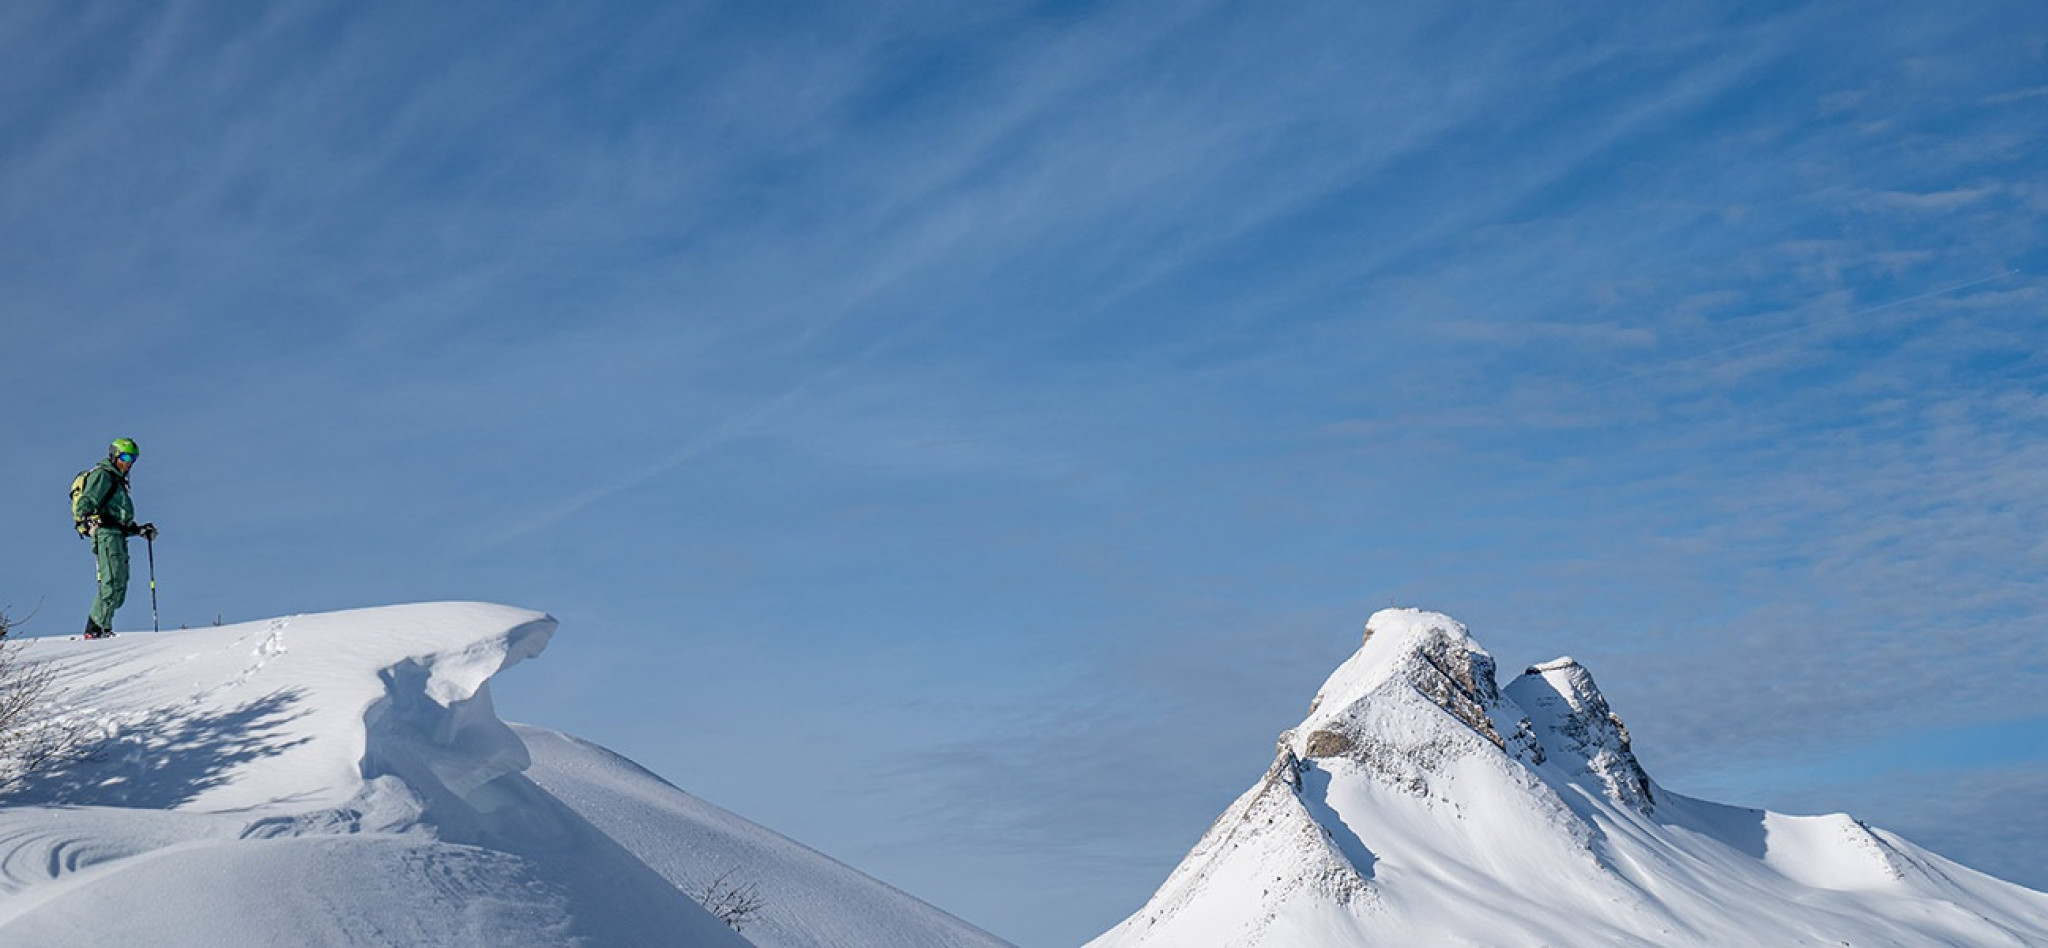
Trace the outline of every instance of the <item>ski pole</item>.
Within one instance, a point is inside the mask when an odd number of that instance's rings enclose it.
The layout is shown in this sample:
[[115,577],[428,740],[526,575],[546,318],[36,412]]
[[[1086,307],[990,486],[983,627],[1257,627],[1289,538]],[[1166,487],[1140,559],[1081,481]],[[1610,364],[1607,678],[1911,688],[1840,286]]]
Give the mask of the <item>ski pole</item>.
[[157,594],[157,586],[154,568],[153,545],[153,537],[146,537],[146,544],[150,576],[150,585],[152,604],[152,618],[153,632],[160,632],[160,622],[158,617]]

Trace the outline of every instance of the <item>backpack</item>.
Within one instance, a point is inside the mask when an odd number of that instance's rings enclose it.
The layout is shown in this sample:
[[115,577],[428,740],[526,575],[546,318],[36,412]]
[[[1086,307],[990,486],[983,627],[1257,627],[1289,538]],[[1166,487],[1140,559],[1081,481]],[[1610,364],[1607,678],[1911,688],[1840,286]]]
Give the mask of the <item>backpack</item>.
[[92,531],[84,518],[79,515],[78,510],[79,501],[83,492],[87,479],[95,468],[88,468],[78,473],[70,487],[70,497],[75,529],[81,538],[90,538]]

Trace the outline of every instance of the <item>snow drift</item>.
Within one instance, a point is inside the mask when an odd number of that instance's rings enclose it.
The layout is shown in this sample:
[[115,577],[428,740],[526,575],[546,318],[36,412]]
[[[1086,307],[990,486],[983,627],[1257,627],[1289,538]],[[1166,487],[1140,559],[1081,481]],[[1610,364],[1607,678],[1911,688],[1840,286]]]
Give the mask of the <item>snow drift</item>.
[[1659,787],[1636,761],[1627,731],[1584,667],[1567,658],[1535,666],[1501,690],[1492,659],[1461,624],[1441,614],[1388,609],[1371,617],[1362,647],[1325,682],[1301,725],[1284,733],[1267,775],[1227,809],[1146,905],[1089,948],[1408,945],[2048,945],[2048,896],[1977,873],[1844,815],[1798,817],[1696,801]]
[[[10,787],[0,804],[0,948],[64,944],[557,946],[910,944],[982,948],[1002,941],[786,839],[686,795],[610,752],[551,731],[512,728],[492,710],[488,679],[545,649],[557,623],[543,614],[485,604],[451,603],[379,608],[99,641],[30,640],[24,656],[56,669],[63,716],[98,727],[106,741],[94,757],[45,768]],[[694,901],[707,871],[761,886],[765,901],[743,938]]]

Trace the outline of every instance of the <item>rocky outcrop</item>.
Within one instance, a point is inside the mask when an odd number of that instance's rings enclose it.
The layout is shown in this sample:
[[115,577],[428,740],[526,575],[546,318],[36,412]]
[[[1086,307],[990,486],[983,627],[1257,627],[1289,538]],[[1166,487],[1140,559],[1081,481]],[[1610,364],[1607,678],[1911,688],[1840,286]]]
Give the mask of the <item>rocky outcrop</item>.
[[1499,705],[1499,693],[1495,678],[1495,663],[1491,655],[1477,648],[1469,637],[1453,638],[1450,634],[1439,631],[1424,642],[1415,652],[1422,665],[1410,677],[1410,684],[1435,704],[1501,749],[1507,749],[1507,742],[1496,727],[1491,711]]
[[1440,614],[1407,609],[1378,612],[1367,624],[1360,650],[1333,675],[1316,697],[1304,725],[1281,736],[1284,749],[1305,761],[1341,759],[1355,763],[1387,784],[1419,795],[1427,793],[1430,775],[1442,773],[1450,762],[1477,754],[1505,752],[1514,759],[1541,764],[1544,752],[1522,712],[1503,699],[1495,678],[1496,663],[1460,623]]
[[1592,781],[1608,799],[1647,813],[1656,803],[1652,783],[1633,753],[1626,725],[1611,709],[1588,670],[1568,656],[1532,667],[1507,687],[1507,696],[1529,716],[1537,737],[1555,764]]

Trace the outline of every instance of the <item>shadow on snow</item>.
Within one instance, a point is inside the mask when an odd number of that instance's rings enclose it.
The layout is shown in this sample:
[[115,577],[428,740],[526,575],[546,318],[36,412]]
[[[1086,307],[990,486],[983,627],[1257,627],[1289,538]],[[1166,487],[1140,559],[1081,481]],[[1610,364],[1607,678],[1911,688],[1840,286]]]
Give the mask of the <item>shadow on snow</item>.
[[0,801],[10,804],[105,806],[164,809],[178,806],[230,781],[239,766],[279,754],[312,738],[290,738],[285,726],[307,712],[295,709],[304,695],[300,689],[281,689],[232,709],[209,711],[186,708],[161,708],[138,720],[121,724],[116,732],[85,754],[47,763],[0,791]]

